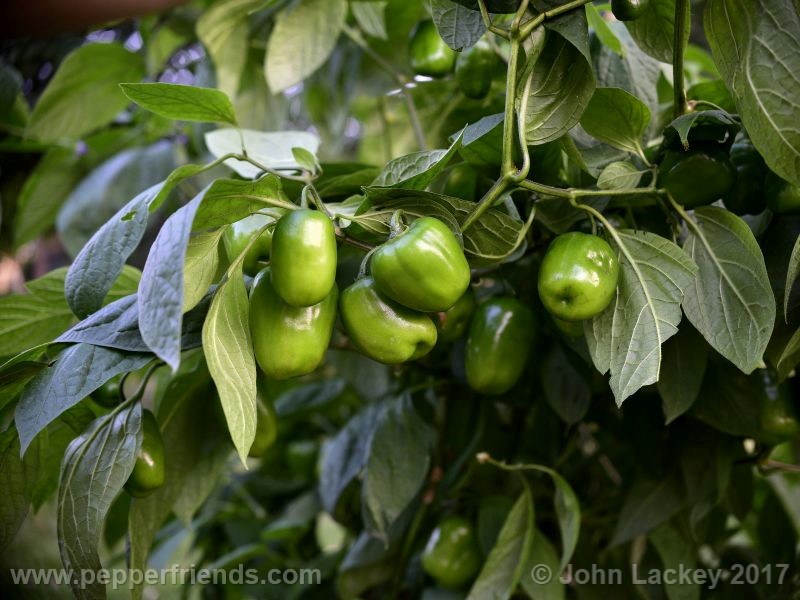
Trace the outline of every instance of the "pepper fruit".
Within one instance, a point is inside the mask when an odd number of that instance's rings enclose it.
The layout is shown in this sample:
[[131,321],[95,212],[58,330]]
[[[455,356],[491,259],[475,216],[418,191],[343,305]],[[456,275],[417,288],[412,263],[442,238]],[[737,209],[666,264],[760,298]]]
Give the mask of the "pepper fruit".
[[612,249],[606,241],[594,235],[578,232],[571,232],[559,236],[551,243],[542,261],[538,279],[538,289],[541,301],[551,315],[564,321],[579,321],[593,317],[605,310],[615,295],[619,274],[619,265],[618,260]]
[[792,400],[792,395],[788,383],[778,384],[774,383],[769,376],[765,374],[765,393],[761,399],[760,414],[760,433],[758,440],[771,445],[776,445],[787,441],[800,433],[800,422]]
[[[276,219],[273,216],[257,213],[242,219],[231,224],[223,235],[223,241],[229,261],[233,261],[242,253],[254,234],[263,227]],[[262,261],[266,261],[269,257],[272,244],[273,228],[264,231],[248,250],[243,262],[243,272],[248,275],[255,276],[263,268]]]
[[465,162],[457,165],[451,169],[442,191],[442,194],[468,200],[475,200],[478,181],[478,176],[477,172],[472,166]]
[[254,352],[257,363],[265,375],[273,379],[286,379],[310,373],[322,362],[330,340],[335,322],[338,296],[338,289],[335,283],[327,296],[316,305],[299,307],[289,305],[278,294],[274,284],[274,272],[268,267],[256,276],[251,289],[249,304],[249,319]]
[[375,251],[371,260],[371,273],[379,290],[387,297],[407,307],[423,312],[437,312],[447,310],[462,296],[469,284],[471,275],[469,266],[462,250],[454,234],[442,221],[432,217],[423,217],[416,220],[404,231],[388,241]]
[[491,88],[493,75],[498,66],[498,58],[489,42],[482,38],[475,45],[461,52],[456,60],[455,71],[455,77],[462,94],[468,98],[479,100],[485,98]]
[[96,403],[105,408],[114,408],[119,404],[121,399],[120,392],[120,377],[114,377],[108,381],[95,391],[91,393],[91,397]]
[[433,20],[426,20],[417,24],[411,35],[409,46],[409,55],[410,65],[415,74],[436,78],[444,76],[452,71],[456,58],[456,53],[444,41],[439,34]]
[[476,300],[473,292],[469,288],[454,305],[443,313],[443,318],[439,325],[438,340],[445,342],[452,342],[462,337],[467,331],[476,306]]
[[357,281],[342,292],[340,302],[340,312],[343,323],[353,343],[367,356],[377,361],[387,364],[397,364],[417,359],[429,353],[437,342],[437,329],[428,315],[408,308],[382,296],[371,277],[366,277]]
[[765,186],[766,202],[771,211],[776,214],[796,214],[800,213],[800,187],[793,185],[771,172],[769,172],[766,178]]
[[257,413],[256,432],[255,437],[248,454],[249,457],[258,458],[262,457],[266,452],[274,443],[277,437],[277,418],[273,403],[268,399],[264,398],[259,395],[257,398]]
[[143,409],[141,423],[142,431],[142,439],[133,470],[124,486],[129,495],[138,498],[146,497],[164,484],[165,480],[164,447],[163,441],[157,420],[150,410]]
[[736,184],[724,198],[726,208],[738,215],[762,213],[766,206],[764,184],[767,168],[764,160],[747,137],[741,137],[733,143],[730,152],[730,160],[737,170]]
[[688,209],[709,204],[725,196],[732,188],[736,180],[737,172],[727,152],[717,144],[695,144],[687,151],[670,149],[665,154],[659,168],[659,184],[668,190],[675,200]]
[[520,377],[527,363],[536,334],[536,323],[534,315],[530,309],[514,298],[510,297],[497,297],[489,300],[478,306],[469,329],[466,346],[465,359],[465,367],[467,382],[472,389],[480,393],[498,395],[510,390]]
[[482,563],[482,559],[478,540],[473,526],[469,521],[457,516],[452,516],[444,519],[436,526],[428,540],[421,557],[422,566],[425,572],[433,578],[443,587],[453,589],[460,588],[469,582],[477,575]]
[[637,19],[645,13],[649,5],[649,0],[611,0],[611,8],[615,18],[621,21],[632,21]]
[[557,329],[570,338],[576,338],[583,337],[584,333],[582,321],[565,321],[551,315],[551,317]]
[[337,250],[334,226],[329,218],[321,212],[307,209],[299,209],[291,212],[280,219],[275,227],[272,241],[271,260],[273,286],[275,290],[285,302],[294,307],[313,306],[323,301],[330,293],[335,280],[337,260]]

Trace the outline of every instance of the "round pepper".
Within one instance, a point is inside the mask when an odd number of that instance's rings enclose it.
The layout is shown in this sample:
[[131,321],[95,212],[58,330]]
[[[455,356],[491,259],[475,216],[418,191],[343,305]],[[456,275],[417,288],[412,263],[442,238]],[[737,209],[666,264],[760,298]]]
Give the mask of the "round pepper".
[[694,144],[688,151],[678,150],[668,150],[659,168],[659,184],[668,190],[675,200],[687,208],[693,208],[709,204],[725,196],[732,188],[736,180],[736,169],[732,163],[727,152],[717,144],[706,145]]
[[264,374],[273,379],[285,379],[310,373],[322,362],[330,340],[335,322],[338,296],[338,288],[334,285],[327,296],[316,305],[299,307],[288,305],[277,293],[274,286],[274,271],[271,278],[271,268],[266,268],[256,276],[251,290],[249,304],[249,320],[255,358]]
[[105,408],[114,408],[119,404],[121,399],[120,390],[120,377],[114,377],[108,381],[92,393],[91,397],[96,403]]
[[132,472],[124,486],[129,495],[139,498],[147,496],[163,485],[165,481],[164,446],[157,420],[150,410],[143,409],[141,422],[142,434],[141,444],[135,460],[135,464]]
[[787,383],[777,385],[772,383],[769,378],[765,376],[766,388],[766,393],[762,399],[760,410],[760,431],[759,440],[771,445],[776,445],[786,441],[800,434],[800,422],[792,400],[792,395]]
[[258,458],[262,457],[266,452],[274,443],[277,437],[277,418],[274,406],[270,400],[259,396],[257,398],[257,415],[256,432],[255,437],[248,454],[249,457]]
[[299,307],[312,306],[322,302],[330,293],[335,280],[337,260],[337,250],[334,226],[329,218],[321,212],[307,209],[299,209],[291,212],[280,219],[275,227],[272,242],[271,258],[272,278],[275,290],[285,302],[292,306]]
[[427,542],[421,557],[422,566],[425,572],[433,578],[443,587],[453,589],[459,588],[470,582],[477,575],[482,563],[482,559],[478,540],[473,526],[469,521],[457,516],[452,516],[444,519],[436,526]]
[[474,293],[469,288],[454,305],[443,313],[439,326],[439,330],[438,337],[440,341],[447,342],[452,342],[462,337],[468,330],[471,318],[475,310],[476,304]]
[[800,187],[790,184],[773,173],[769,172],[766,179],[765,186],[766,202],[771,211],[776,214],[796,214],[800,213]]
[[429,353],[437,342],[437,329],[428,315],[410,309],[382,296],[379,292],[372,278],[366,277],[357,281],[342,292],[340,302],[340,312],[343,323],[353,343],[367,356],[377,361],[387,364],[397,364],[417,359]]
[[570,338],[576,338],[583,337],[584,333],[582,321],[566,321],[550,315],[557,329]]
[[649,6],[649,0],[611,0],[611,8],[615,18],[621,21],[632,21],[637,19],[642,16]]
[[387,297],[407,307],[424,312],[435,312],[447,310],[462,296],[470,282],[470,269],[463,252],[454,234],[442,221],[432,217],[423,217],[416,220],[404,231],[388,241],[374,252],[371,261],[371,273],[379,290]]
[[738,215],[751,214],[760,214],[765,208],[764,180],[767,172],[766,163],[747,137],[741,137],[731,146],[730,159],[737,171],[736,184],[724,198],[726,208]]
[[442,191],[444,195],[455,197],[468,200],[474,200],[475,198],[478,180],[478,175],[476,170],[468,163],[464,162],[457,165],[451,169]]
[[[223,235],[223,241],[229,261],[233,261],[242,253],[254,234],[264,226],[275,220],[273,216],[256,213],[231,224]],[[272,244],[273,228],[264,231],[248,250],[243,262],[243,272],[248,275],[255,276],[263,268],[262,261],[266,261],[269,257]]]
[[478,306],[469,329],[466,346],[465,363],[466,378],[469,386],[477,392],[493,395],[501,394],[512,388],[522,374],[528,360],[536,333],[536,324],[534,315],[530,309],[514,298],[510,297],[497,297],[489,300]]
[[456,58],[456,53],[442,40],[432,20],[426,20],[417,24],[411,35],[409,46],[409,54],[410,66],[416,74],[435,78],[444,76],[452,71]]
[[619,274],[619,265],[617,257],[607,242],[600,237],[579,232],[572,232],[558,236],[551,244],[542,260],[538,280],[538,291],[544,307],[555,317],[564,321],[578,321],[594,317],[607,307],[615,295]]
[[462,94],[469,98],[479,100],[485,98],[491,87],[493,75],[498,66],[498,59],[490,43],[482,38],[476,44],[460,53],[456,61],[455,70],[455,77]]

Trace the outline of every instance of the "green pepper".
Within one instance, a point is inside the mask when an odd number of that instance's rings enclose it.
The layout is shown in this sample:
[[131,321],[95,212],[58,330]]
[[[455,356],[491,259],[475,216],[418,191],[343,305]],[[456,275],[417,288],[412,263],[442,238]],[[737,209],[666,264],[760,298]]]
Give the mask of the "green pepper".
[[675,200],[687,208],[693,208],[709,204],[725,196],[732,188],[736,180],[737,172],[727,152],[717,144],[695,144],[687,151],[670,149],[666,152],[659,168],[659,185],[667,189]]
[[498,297],[489,300],[478,306],[469,329],[466,346],[465,363],[466,378],[470,387],[480,393],[494,395],[502,394],[512,388],[522,374],[528,360],[536,334],[536,321],[532,311],[513,297]]
[[476,304],[474,293],[468,288],[458,301],[450,308],[442,313],[442,317],[439,326],[439,330],[438,337],[440,341],[447,342],[452,342],[464,336],[468,329],[473,314],[475,310]]
[[571,232],[559,236],[551,243],[542,261],[538,279],[538,291],[543,305],[553,316],[564,321],[578,321],[591,318],[604,311],[615,295],[619,274],[619,262],[609,244],[600,237],[579,232]]
[[456,58],[456,54],[441,38],[432,20],[426,20],[417,24],[411,35],[408,52],[411,68],[416,74],[435,78],[444,76],[452,71]]
[[114,377],[108,381],[92,393],[91,397],[96,403],[105,408],[114,408],[119,404],[121,399],[120,390],[120,377]]
[[770,171],[766,178],[765,186],[766,202],[771,211],[776,214],[796,214],[800,213],[800,187],[791,184],[782,179]]
[[442,191],[444,195],[455,197],[468,200],[475,200],[478,181],[478,173],[469,163],[463,162],[453,167],[450,171]]
[[340,312],[343,323],[354,345],[370,358],[386,364],[397,364],[417,359],[429,353],[437,342],[437,329],[428,315],[408,308],[382,296],[379,292],[372,278],[366,277],[357,281],[342,292],[340,302]]
[[482,563],[482,559],[478,540],[473,526],[469,521],[457,516],[452,516],[444,519],[436,526],[428,540],[421,557],[422,566],[425,572],[433,578],[443,587],[453,589],[459,588],[470,582],[477,575]]
[[262,457],[266,452],[274,443],[277,437],[277,418],[274,406],[270,400],[259,395],[257,398],[257,415],[256,432],[255,437],[248,454],[249,457],[258,458]]
[[762,213],[766,206],[765,199],[764,184],[767,168],[764,160],[747,137],[739,137],[731,147],[730,160],[737,170],[736,184],[724,198],[726,208],[738,215]]
[[135,464],[132,472],[124,486],[129,495],[139,498],[147,496],[163,485],[165,480],[164,445],[158,423],[154,415],[150,410],[143,409],[141,424],[142,435],[141,444],[135,460]]
[[760,430],[758,439],[763,442],[772,445],[783,443],[800,434],[800,422],[793,403],[791,391],[788,383],[777,384],[765,373],[765,393],[761,399],[760,414]]
[[462,94],[469,98],[479,100],[485,98],[491,88],[492,78],[499,64],[498,58],[491,45],[486,39],[482,38],[476,44],[460,53],[456,61],[455,72],[455,77]]
[[621,21],[632,21],[637,19],[645,13],[649,5],[649,0],[611,0],[611,8],[615,18]]
[[[254,234],[263,227],[276,220],[273,216],[256,213],[231,224],[223,235],[223,240],[229,261],[233,261],[242,253]],[[272,244],[273,229],[269,228],[263,232],[248,250],[243,263],[243,270],[246,275],[255,276],[263,267],[262,262],[268,260]]]
[[292,306],[299,307],[311,306],[321,303],[330,293],[335,280],[337,260],[337,251],[335,231],[333,224],[327,216],[321,212],[307,209],[299,209],[291,212],[280,219],[275,227],[272,243],[272,253],[271,262],[273,283],[275,290],[285,302]]
[[570,338],[576,338],[583,337],[584,333],[582,321],[566,321],[550,315],[557,329]]
[[334,283],[327,297],[314,306],[295,307],[288,304],[277,293],[269,267],[259,273],[254,280],[250,295],[249,319],[255,358],[265,375],[274,379],[285,379],[310,373],[322,362],[331,337],[336,318],[338,289]]
[[377,249],[371,258],[371,273],[379,290],[387,297],[405,306],[423,312],[437,312],[447,310],[462,296],[470,282],[470,269],[463,252],[454,234],[442,221],[432,217],[423,217],[416,220],[404,231]]

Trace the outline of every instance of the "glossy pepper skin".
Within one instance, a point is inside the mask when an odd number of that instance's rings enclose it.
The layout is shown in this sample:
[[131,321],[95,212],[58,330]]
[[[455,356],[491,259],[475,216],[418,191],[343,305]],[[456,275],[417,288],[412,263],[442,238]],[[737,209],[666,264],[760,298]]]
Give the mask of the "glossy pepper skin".
[[119,404],[121,399],[120,392],[120,377],[115,377],[108,381],[92,393],[91,397],[96,403],[105,408],[111,408],[115,407]]
[[443,222],[432,217],[423,217],[416,220],[404,231],[377,249],[371,258],[371,273],[379,290],[387,297],[407,307],[423,312],[435,312],[447,310],[462,296],[470,282],[470,268],[454,234]]
[[[257,213],[244,218],[239,221],[232,223],[223,235],[223,241],[229,261],[233,261],[244,251],[253,235],[264,226],[276,220],[271,216]],[[243,262],[243,273],[254,277],[264,266],[260,263],[269,259],[272,243],[273,229],[271,228],[263,232],[250,248],[247,253]]]
[[315,306],[295,307],[288,304],[276,293],[270,267],[259,272],[254,281],[250,295],[249,319],[254,352],[257,363],[267,377],[279,380],[300,376],[311,372],[322,362],[332,334],[337,312],[338,288],[334,285],[327,296]]
[[439,340],[445,342],[452,342],[464,336],[468,330],[472,316],[476,307],[476,300],[473,292],[469,288],[453,306],[443,313],[443,318],[439,326]]
[[485,98],[491,87],[493,76],[498,66],[498,58],[488,41],[482,38],[476,44],[460,53],[456,59],[455,72],[455,77],[462,94],[469,98],[479,100]]
[[730,150],[730,159],[737,171],[736,184],[724,198],[726,208],[738,215],[761,213],[766,207],[764,183],[767,172],[767,168],[764,160],[747,137],[741,137],[735,141]]
[[277,418],[273,403],[268,399],[264,398],[259,395],[257,398],[257,415],[256,432],[255,437],[248,454],[249,457],[258,458],[262,457],[266,452],[274,443],[277,437]]
[[335,280],[337,260],[337,250],[334,226],[330,219],[322,212],[299,208],[280,218],[275,228],[272,241],[271,259],[272,277],[275,290],[286,303],[296,307],[313,306],[323,301],[330,293]]
[[727,152],[716,144],[712,145],[694,144],[688,151],[678,150],[667,151],[659,169],[659,185],[667,189],[675,200],[687,208],[693,208],[710,204],[729,193],[736,181],[736,169],[731,161]]
[[128,494],[137,498],[146,497],[164,484],[165,478],[164,446],[157,420],[150,410],[144,409],[142,413],[142,442],[136,457],[134,468],[124,487]]
[[579,232],[572,232],[558,236],[551,244],[542,261],[539,273],[538,288],[541,301],[551,315],[564,321],[578,321],[594,317],[605,309],[614,297],[619,276],[619,265],[617,257],[607,242],[600,237]]
[[469,583],[477,574],[480,569],[482,562],[480,549],[475,531],[470,522],[458,516],[451,516],[442,520],[433,531],[423,551],[421,560],[424,571],[443,587],[451,589],[457,589]]
[[767,205],[774,214],[796,214],[800,213],[800,187],[792,185],[771,172],[767,176],[765,186],[765,190],[767,201]]
[[649,0],[611,0],[611,8],[615,18],[621,21],[632,21],[637,19],[642,16],[649,6]]
[[465,368],[468,385],[474,390],[482,394],[496,395],[504,393],[513,387],[523,372],[529,357],[536,334],[536,323],[534,315],[531,310],[513,297],[498,297],[489,300],[478,306],[471,323],[467,339],[465,355]]
[[766,387],[766,392],[760,408],[760,431],[759,440],[770,445],[776,445],[786,441],[800,434],[800,422],[792,400],[792,394],[788,383],[777,385],[772,384],[768,377],[765,377]]
[[379,292],[372,278],[366,277],[357,281],[342,292],[340,302],[340,312],[343,323],[353,343],[367,356],[379,362],[387,364],[398,364],[419,358],[427,354],[437,342],[437,329],[428,315],[410,309],[382,296]]
[[411,68],[416,74],[436,78],[444,76],[452,71],[456,58],[456,53],[444,41],[440,36],[432,20],[426,20],[419,23],[412,32],[409,45],[409,59]]

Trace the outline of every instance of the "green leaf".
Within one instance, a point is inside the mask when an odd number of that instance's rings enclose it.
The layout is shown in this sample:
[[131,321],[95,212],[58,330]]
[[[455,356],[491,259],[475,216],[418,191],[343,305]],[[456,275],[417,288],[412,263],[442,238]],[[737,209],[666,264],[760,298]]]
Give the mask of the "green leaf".
[[320,166],[316,156],[304,148],[300,147],[293,147],[291,150],[294,158],[297,163],[302,169],[314,174],[319,173]]
[[597,88],[594,93],[580,121],[582,127],[593,137],[612,146],[641,156],[643,152],[641,146],[641,139],[648,127],[651,116],[649,108],[640,100],[626,91],[618,88]]
[[396,158],[388,162],[381,172],[371,184],[375,187],[393,187],[406,189],[423,190],[442,172],[459,148],[461,141],[460,134],[446,151],[442,149],[437,150],[417,152]]
[[800,361],[800,328],[797,329],[791,337],[781,353],[776,366],[782,379],[788,375],[791,371]]
[[233,223],[254,213],[271,208],[293,209],[297,206],[291,203],[283,192],[280,179],[276,175],[268,174],[254,181],[247,181],[228,179],[216,179],[205,195],[202,203],[196,212],[192,228],[193,232],[199,232]]
[[[692,571],[695,567],[697,562],[697,550],[691,542],[681,535],[678,529],[666,522],[656,529],[648,536],[662,560],[664,569],[671,569],[677,572],[684,570]],[[668,600],[699,600],[701,589],[700,584],[689,582],[683,582],[670,579],[664,583]]]
[[56,220],[56,229],[63,244],[72,256],[76,256],[97,230],[144,188],[148,188],[167,178],[176,165],[175,146],[169,141],[161,141],[150,146],[124,150],[101,163],[92,171],[69,193],[59,210]]
[[229,0],[213,4],[198,18],[196,27],[198,37],[205,47],[214,64],[218,88],[232,98],[237,94],[241,77],[247,58],[249,42],[249,30],[248,17],[264,7],[274,4],[276,0]]
[[141,107],[160,116],[174,120],[237,124],[236,116],[230,100],[225,93],[217,89],[165,83],[126,83],[119,85],[126,96]]
[[[529,551],[528,564],[530,568],[525,570],[520,582],[521,586],[530,598],[534,600],[565,600],[565,587],[560,578],[560,567],[558,554],[553,546],[547,538],[540,530],[536,529],[532,539],[532,543]],[[540,575],[534,577],[535,573]],[[545,571],[542,566],[546,567]]]
[[590,27],[603,45],[619,56],[625,57],[626,51],[620,40],[600,13],[597,7],[593,3],[589,3],[585,6],[588,23]]
[[493,167],[500,166],[502,158],[502,146],[504,117],[503,113],[486,116],[477,121],[466,126],[463,131],[462,142],[458,152],[466,162],[478,166],[488,166]]
[[[595,78],[589,58],[588,47],[588,32],[584,29],[583,38],[578,46],[555,31],[547,31],[544,46],[529,77],[530,83],[525,116],[525,131],[528,145],[542,144],[557,139],[578,123],[591,98],[595,88]],[[580,14],[584,21],[585,28],[585,14],[582,10]]]
[[290,389],[277,396],[274,401],[275,412],[279,418],[294,417],[313,413],[329,405],[339,397],[346,387],[346,380],[339,378],[310,382]]
[[[85,433],[70,444],[63,459],[58,498],[57,519],[59,546],[64,567],[79,572],[82,568],[97,573],[102,567],[97,550],[101,535],[105,516],[113,500],[121,490],[133,470],[138,450],[141,444],[141,428],[142,406],[137,401],[131,406],[97,419]],[[83,583],[78,579],[70,581],[75,596],[80,599],[105,599],[105,585],[99,582]]]
[[15,411],[15,423],[20,436],[21,452],[25,453],[32,440],[44,429],[64,412],[79,402],[111,378],[119,374],[136,370],[147,364],[153,357],[149,354],[124,352],[87,344],[76,344],[63,351],[53,365],[42,371],[33,378],[23,392]]
[[466,600],[481,600],[485,598],[491,598],[499,600],[510,598],[522,577],[527,575],[525,569],[528,564],[530,550],[535,532],[534,515],[534,506],[529,489],[526,485],[509,513],[497,539],[468,595]]
[[480,12],[469,9],[450,0],[431,0],[431,13],[438,32],[441,37],[452,50],[460,51],[473,46],[486,31]]
[[598,178],[597,185],[598,189],[627,189],[637,187],[645,171],[640,171],[632,163],[621,161],[615,161],[606,166],[600,174]]
[[182,319],[184,303],[183,293],[184,287],[184,265],[188,243],[195,214],[208,188],[198,193],[190,202],[171,215],[164,224],[151,247],[143,270],[137,299],[139,314],[139,327],[142,338],[149,348],[175,371],[180,363]]
[[658,390],[662,399],[667,425],[683,414],[690,408],[697,398],[702,385],[708,358],[708,348],[705,342],[695,329],[688,324],[684,324],[677,333],[664,344],[661,371],[658,383]]
[[681,319],[680,304],[687,289],[697,273],[697,266],[680,248],[673,243],[652,233],[640,231],[618,231],[619,239],[614,241],[620,260],[620,277],[616,297],[605,311],[584,326],[593,362],[601,374],[611,370],[611,387],[618,405],[637,390],[658,380],[661,364],[662,344],[677,332],[677,326]]
[[800,15],[790,3],[761,0],[711,0],[705,5],[704,26],[718,68],[734,97],[745,128],[750,138],[767,163],[770,169],[795,185],[800,185],[800,131],[797,127],[797,115],[800,110],[800,82],[797,77],[800,67],[800,56],[796,51],[797,41],[800,37]]
[[789,303],[792,290],[797,279],[800,274],[800,236],[798,236],[791,253],[787,270],[786,282],[784,290],[784,313],[786,321],[788,324]]
[[640,480],[636,481],[628,494],[619,514],[619,518],[610,545],[615,546],[631,540],[654,529],[669,519],[685,505],[682,482],[677,471],[673,471],[669,476],[658,482],[647,480]]
[[265,64],[265,75],[272,93],[278,93],[304,80],[326,62],[333,49],[345,23],[348,6],[346,0],[302,0],[297,4],[278,13],[268,43]]
[[368,35],[383,40],[388,40],[388,35],[386,25],[386,19],[385,12],[389,1],[351,1],[350,6],[352,13],[360,29]]
[[690,147],[689,138],[693,130],[698,139],[705,140],[715,140],[722,143],[735,138],[741,127],[739,121],[723,110],[706,110],[704,111],[695,111],[680,116],[673,120],[664,130],[664,140],[661,147],[673,147],[679,144],[687,151]]
[[772,333],[776,315],[776,304],[767,273],[763,255],[751,230],[742,219],[726,210],[715,207],[704,207],[695,210],[696,225],[692,226],[683,247],[699,267],[699,274],[686,291],[682,306],[687,317],[713,348],[747,374],[762,364],[763,355]]
[[580,421],[585,415],[589,407],[591,396],[591,391],[584,375],[574,367],[560,345],[555,344],[542,363],[541,373],[542,385],[546,401],[564,422],[571,425]]
[[[264,132],[246,129],[225,128],[205,133],[205,143],[210,153],[217,158],[231,153],[246,154],[261,165],[273,170],[301,170],[302,166],[296,161],[293,148],[303,148],[316,156],[319,145],[319,139],[316,135],[303,131]],[[230,158],[224,163],[245,179],[253,179],[262,174],[262,169],[248,162]]]
[[65,138],[78,138],[112,121],[128,105],[128,100],[118,87],[119,82],[141,80],[144,75],[144,67],[142,57],[125,49],[122,45],[114,43],[105,44],[94,43],[82,46],[71,52],[64,60],[35,106],[26,132],[28,136],[44,142],[57,142]]
[[220,251],[219,242],[226,229],[224,227],[216,230],[208,231],[195,234],[190,238],[187,246],[184,267],[183,313],[187,312],[199,303],[206,293],[209,286],[214,283],[220,264]]
[[[746,437],[759,435],[761,431],[761,421],[760,408],[767,401],[762,374],[757,372],[747,376],[726,361],[716,361],[709,364],[700,393],[691,410],[691,415],[714,428],[734,436]],[[721,397],[724,401],[720,402]]]
[[418,494],[425,481],[431,462],[433,448],[437,437],[435,430],[422,419],[415,409],[410,394],[384,404],[373,434],[366,461],[362,494],[363,511],[367,528],[372,534],[388,542],[388,529],[400,516]]
[[[675,30],[675,0],[651,0],[645,12],[637,20],[626,22],[626,26],[641,49],[649,55],[662,62],[672,64]],[[683,26],[683,44],[688,43],[691,21],[688,14],[687,19]]]
[[0,497],[0,552],[4,552],[16,535],[28,512],[33,488],[39,467],[39,452],[30,452],[24,459],[20,458],[20,445],[16,430],[10,426],[4,433],[0,434],[0,485],[3,493]]
[[239,260],[226,281],[217,290],[203,328],[203,349],[211,375],[215,383],[231,436],[242,463],[246,464],[247,455],[255,437],[257,413],[256,406],[256,370],[249,324],[249,303]]

